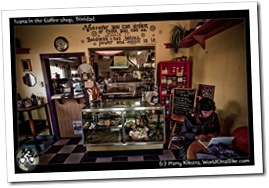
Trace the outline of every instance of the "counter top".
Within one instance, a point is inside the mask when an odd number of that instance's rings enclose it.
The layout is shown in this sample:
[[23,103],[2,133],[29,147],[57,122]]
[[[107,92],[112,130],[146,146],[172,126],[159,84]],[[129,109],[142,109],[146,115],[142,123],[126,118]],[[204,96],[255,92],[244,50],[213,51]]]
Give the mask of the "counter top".
[[64,94],[56,94],[51,96],[51,100],[66,99],[77,99],[84,98],[84,95],[82,94],[73,96],[69,96],[65,97]]
[[65,96],[65,94],[56,94],[51,96],[51,100],[56,100],[61,104],[63,104],[65,99],[65,101],[68,100],[76,100],[78,104],[79,102],[80,104],[80,100],[83,99],[84,99],[84,94],[82,94],[71,96]]
[[163,110],[165,107],[163,105],[159,104],[153,104],[155,105],[150,104],[146,101],[133,100],[129,99],[131,100],[126,99],[128,100],[111,101],[92,103],[91,105],[87,105],[82,108],[83,111],[92,112],[114,111],[121,111],[140,110]]

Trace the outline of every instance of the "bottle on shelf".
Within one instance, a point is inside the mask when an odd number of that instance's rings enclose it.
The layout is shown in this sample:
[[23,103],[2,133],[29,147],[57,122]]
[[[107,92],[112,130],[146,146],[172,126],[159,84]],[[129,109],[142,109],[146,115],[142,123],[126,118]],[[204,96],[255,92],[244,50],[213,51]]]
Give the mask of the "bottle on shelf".
[[184,67],[182,65],[181,70],[181,74],[184,75]]
[[31,99],[33,105],[37,105],[37,98],[35,94],[33,93],[32,92]]
[[171,94],[171,88],[168,87],[167,90],[167,94]]
[[166,85],[167,84],[167,80],[166,76],[163,76],[162,79],[162,85]]
[[180,67],[177,67],[177,73],[176,74],[178,77],[183,75],[182,70]]
[[174,75],[176,72],[176,67],[173,67],[172,72]]
[[166,97],[165,103],[168,104],[169,104],[170,100],[169,102],[169,97]]
[[165,108],[165,114],[168,115],[170,114],[170,112],[169,108]]
[[177,85],[177,77],[172,77],[172,85],[175,86]]
[[162,88],[162,95],[166,95],[167,93],[167,92],[166,88]]
[[182,84],[185,85],[186,83],[186,76],[183,76],[182,80]]
[[177,84],[180,85],[183,83],[183,77],[182,76],[178,76],[177,80]]
[[172,85],[172,79],[173,78],[169,77],[167,79],[167,85]]

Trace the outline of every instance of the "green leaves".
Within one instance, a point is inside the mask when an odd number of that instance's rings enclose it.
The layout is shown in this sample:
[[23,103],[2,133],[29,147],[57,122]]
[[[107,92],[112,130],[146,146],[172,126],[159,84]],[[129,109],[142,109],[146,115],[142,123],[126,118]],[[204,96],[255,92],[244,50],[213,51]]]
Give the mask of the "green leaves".
[[171,36],[172,46],[173,47],[175,52],[177,53],[179,50],[181,40],[185,37],[186,30],[185,27],[183,27],[179,22],[177,25],[173,25],[171,32]]

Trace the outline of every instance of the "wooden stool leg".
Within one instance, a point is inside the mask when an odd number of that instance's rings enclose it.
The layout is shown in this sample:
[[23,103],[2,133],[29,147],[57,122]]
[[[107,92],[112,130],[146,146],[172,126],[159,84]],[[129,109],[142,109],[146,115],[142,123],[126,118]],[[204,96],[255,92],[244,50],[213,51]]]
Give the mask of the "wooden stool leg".
[[170,149],[172,142],[173,135],[175,131],[177,122],[175,122],[171,133],[170,136],[170,141],[169,142],[168,149]]

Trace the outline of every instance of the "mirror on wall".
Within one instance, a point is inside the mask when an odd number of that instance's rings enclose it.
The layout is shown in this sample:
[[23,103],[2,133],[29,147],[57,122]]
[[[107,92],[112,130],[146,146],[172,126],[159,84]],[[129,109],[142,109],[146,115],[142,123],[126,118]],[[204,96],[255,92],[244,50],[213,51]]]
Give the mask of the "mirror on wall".
[[35,76],[31,73],[27,73],[23,76],[23,80],[24,84],[30,87],[32,87],[36,85],[37,81]]

